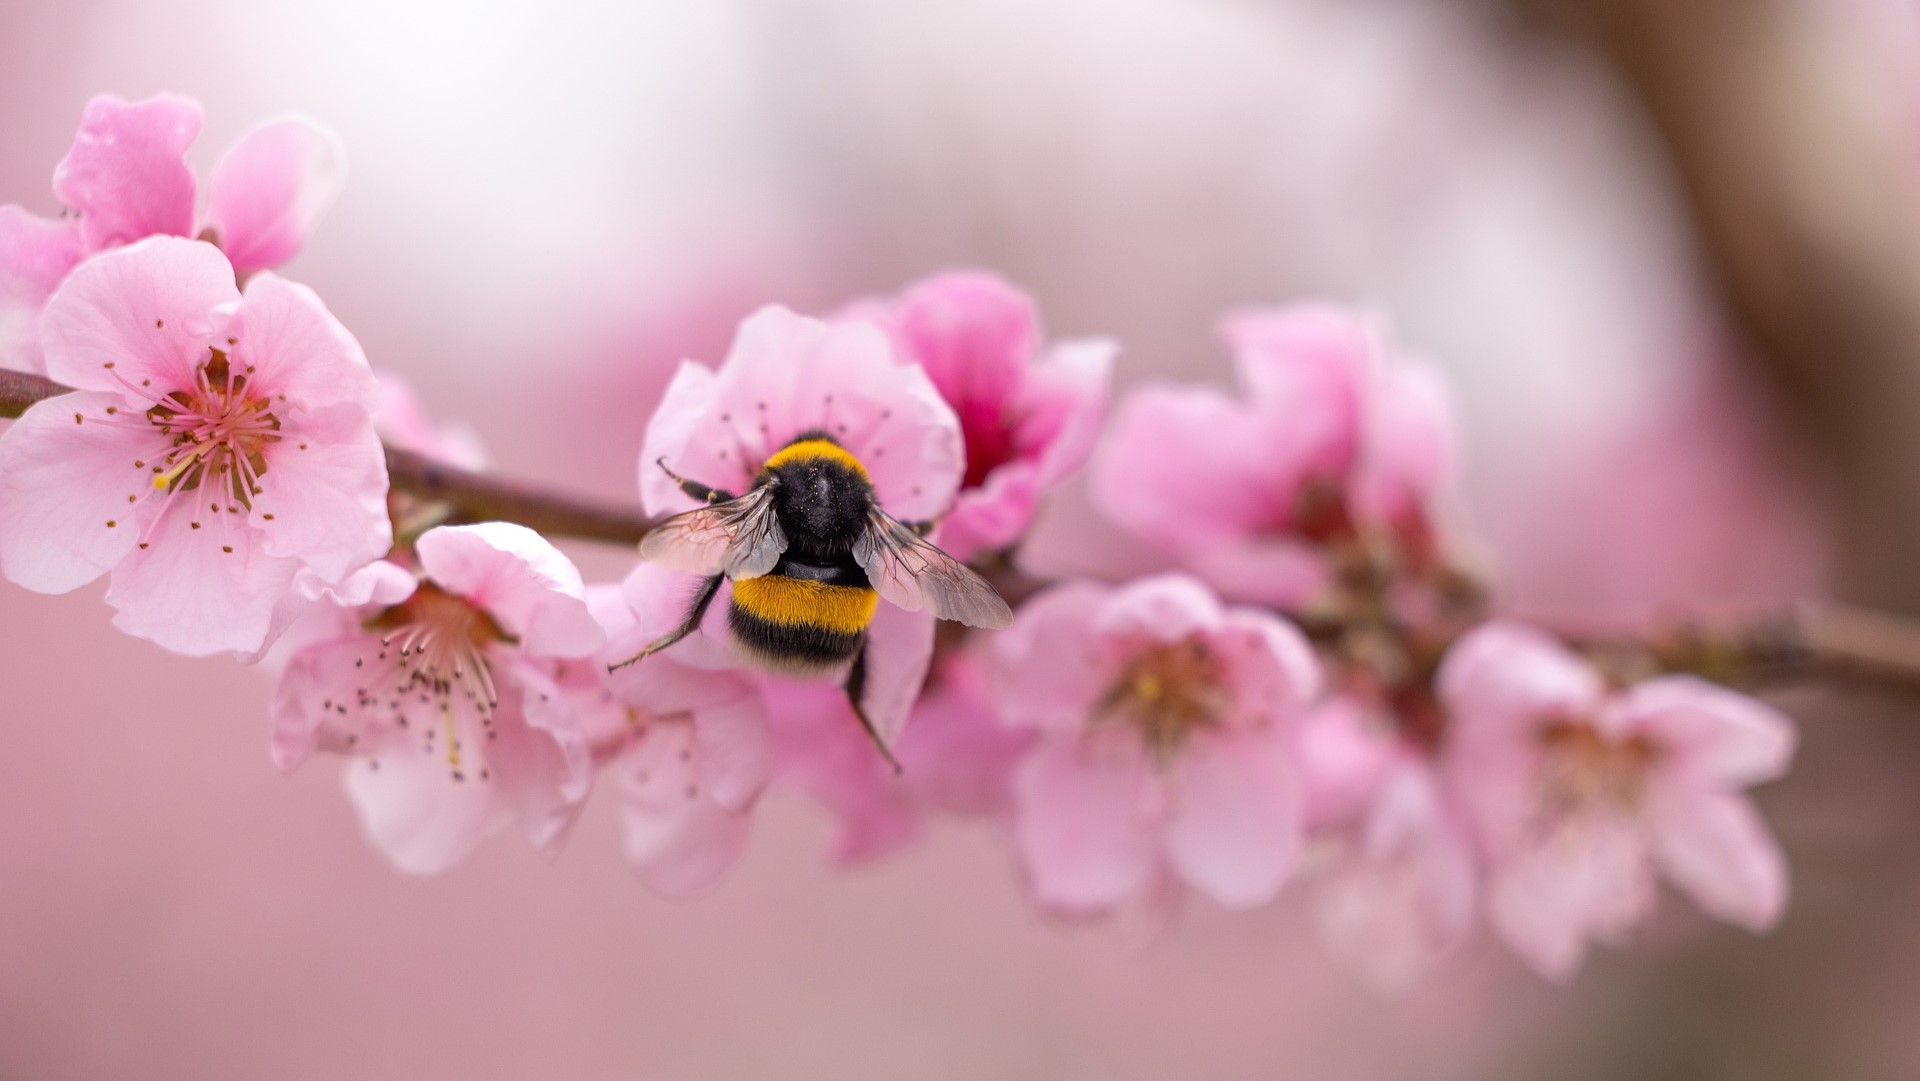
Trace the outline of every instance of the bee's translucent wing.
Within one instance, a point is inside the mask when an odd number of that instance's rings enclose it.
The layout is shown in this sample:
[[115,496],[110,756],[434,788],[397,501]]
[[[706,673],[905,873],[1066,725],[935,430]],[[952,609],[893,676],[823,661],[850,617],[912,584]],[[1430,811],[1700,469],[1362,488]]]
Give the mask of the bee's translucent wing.
[[993,630],[1007,627],[1013,618],[1009,607],[986,580],[875,506],[869,510],[867,527],[853,546],[852,555],[866,573],[875,591],[896,606],[909,611],[931,610],[938,618]]
[[771,486],[763,486],[735,499],[675,515],[654,526],[642,539],[639,550],[642,558],[680,572],[708,576],[721,573],[732,579],[756,578],[771,571],[786,548],[787,541],[775,512]]

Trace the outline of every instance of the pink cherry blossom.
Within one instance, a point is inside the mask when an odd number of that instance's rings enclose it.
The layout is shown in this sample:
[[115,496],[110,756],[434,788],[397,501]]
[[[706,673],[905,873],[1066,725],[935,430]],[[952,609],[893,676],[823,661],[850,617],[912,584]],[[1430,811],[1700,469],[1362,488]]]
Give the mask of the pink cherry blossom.
[[1054,588],[1024,604],[1013,626],[993,642],[993,683],[1000,714],[1011,724],[1036,730],[1040,741],[1015,775],[1015,838],[1024,868],[1041,903],[1060,910],[1109,912],[1149,895],[1169,877],[1225,906],[1250,907],[1272,899],[1291,872],[1302,834],[1302,802],[1290,728],[1319,685],[1318,666],[1304,637],[1292,626],[1264,611],[1223,607],[1203,585],[1187,576],[1163,575],[1115,587],[1076,582]]
[[336,136],[307,120],[289,117],[263,123],[242,136],[219,160],[210,178],[206,214],[196,233],[196,181],[184,155],[203,125],[200,105],[189,99],[165,94],[135,104],[104,94],[88,102],[71,148],[54,172],[53,193],[74,216],[44,220],[15,205],[0,206],[0,366],[43,371],[37,328],[40,311],[60,282],[87,256],[153,235],[200,236],[218,243],[241,279],[258,270],[281,265],[296,254],[341,187],[345,157]]
[[276,631],[275,607],[302,571],[319,583],[333,583],[385,553],[391,542],[383,451],[370,423],[374,384],[358,344],[309,290],[264,272],[236,291],[232,267],[214,246],[172,237],[155,237],[93,258],[76,270],[48,304],[42,325],[49,375],[77,391],[38,403],[0,436],[0,568],[15,583],[45,593],[67,592],[111,572],[108,600],[122,629],[184,654],[257,653]]
[[[743,321],[726,361],[716,370],[687,360],[678,368],[648,426],[640,460],[640,490],[646,511],[662,516],[697,506],[658,465],[663,461],[679,475],[738,495],[745,492],[768,457],[804,432],[825,432],[865,466],[881,509],[904,522],[935,517],[952,502],[964,463],[959,427],[952,411],[920,368],[896,363],[884,334],[860,322],[828,323],[771,306]],[[933,615],[881,604],[868,633],[866,710],[882,738],[890,740],[903,725],[925,674],[933,639]],[[721,594],[709,614],[724,613],[727,595]]]
[[855,721],[843,696],[828,688],[782,680],[766,681],[778,777],[810,793],[833,813],[836,829],[830,844],[829,858],[843,865],[869,861],[896,852],[920,836],[928,822],[937,816],[986,817],[1004,814],[1011,806],[1011,781],[1016,764],[1034,744],[1034,733],[1002,726],[994,709],[982,664],[966,652],[945,657],[912,712],[911,721],[892,750],[902,769],[897,772],[876,754]]
[[1106,410],[1115,346],[1101,339],[1065,342],[1043,351],[1039,319],[1032,300],[996,276],[975,272],[952,272],[921,281],[889,302],[869,302],[854,310],[889,331],[902,355],[922,367],[959,418],[966,452],[965,475],[952,509],[942,520],[939,537],[942,547],[959,559],[1014,546],[1033,519],[1040,497],[1079,469],[1090,456]]
[[336,608],[334,634],[313,639],[290,658],[273,701],[273,756],[282,769],[295,769],[316,750],[349,757],[346,787],[370,838],[401,870],[422,874],[442,872],[502,830],[517,826],[544,848],[559,844],[590,789],[593,765],[589,732],[559,684],[567,660],[593,657],[606,639],[589,610],[579,572],[552,544],[520,525],[497,523],[429,529],[415,544],[419,577],[391,563],[374,564],[365,606]]
[[1618,939],[1652,908],[1656,869],[1710,915],[1759,932],[1778,921],[1787,898],[1787,874],[1782,855],[1743,789],[1785,773],[1796,739],[1789,720],[1760,702],[1691,677],[1667,675],[1619,692],[1610,691],[1594,668],[1536,629],[1497,621],[1472,631],[1451,648],[1438,676],[1439,693],[1450,714],[1448,770],[1490,866],[1487,911],[1493,927],[1534,969],[1562,981],[1577,969],[1589,941]]
[[1429,542],[1426,504],[1451,475],[1452,437],[1443,388],[1431,368],[1395,357],[1369,320],[1340,308],[1320,304],[1231,315],[1222,325],[1245,393],[1239,399],[1202,387],[1159,385],[1142,388],[1124,400],[1093,470],[1095,500],[1110,518],[1177,556],[1184,565],[1230,596],[1294,609],[1316,597],[1332,580],[1326,548],[1366,529],[1385,531],[1422,553]]
[[[558,678],[564,693],[575,697],[597,766],[611,776],[618,788],[619,814],[626,855],[648,887],[669,896],[695,896],[718,886],[747,846],[754,807],[771,774],[773,760],[759,686],[743,672],[700,668],[670,653],[608,674],[606,664],[631,655],[680,617],[686,600],[663,576],[649,576],[625,589],[601,585],[588,589],[588,602],[610,639],[595,664],[571,666]],[[645,609],[637,613],[629,604],[637,598]]]

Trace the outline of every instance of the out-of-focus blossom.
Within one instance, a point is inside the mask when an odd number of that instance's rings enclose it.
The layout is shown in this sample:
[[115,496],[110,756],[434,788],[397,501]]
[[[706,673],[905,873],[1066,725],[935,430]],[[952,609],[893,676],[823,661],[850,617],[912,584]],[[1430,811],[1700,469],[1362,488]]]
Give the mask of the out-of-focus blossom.
[[767,694],[776,746],[777,777],[810,793],[834,814],[836,825],[829,857],[839,864],[855,864],[891,854],[919,837],[930,818],[940,815],[983,817],[1004,814],[1011,805],[1011,780],[1016,764],[1034,743],[1034,733],[1001,725],[987,688],[983,665],[968,653],[957,653],[944,658],[912,712],[911,721],[892,751],[901,768],[897,772],[874,752],[843,696],[833,689],[781,680],[767,680]]
[[[960,482],[964,460],[959,429],[952,410],[919,367],[896,363],[885,336],[877,328],[858,322],[828,323],[771,306],[744,320],[726,360],[717,371],[687,360],[678,368],[648,426],[640,461],[640,490],[646,511],[662,516],[697,506],[660,467],[661,461],[681,476],[739,495],[744,493],[769,457],[803,433],[823,432],[859,461],[870,478],[876,503],[891,516],[908,521],[932,518],[949,505]],[[865,699],[868,715],[884,739],[898,733],[923,681],[932,646],[933,614],[882,604],[870,628]],[[723,613],[730,594],[722,593],[713,608]]]
[[1370,320],[1332,306],[1304,305],[1232,315],[1221,325],[1246,394],[1239,399],[1202,387],[1148,386],[1124,400],[1093,470],[1095,498],[1107,516],[1178,556],[1185,565],[1227,595],[1293,609],[1311,601],[1329,585],[1335,571],[1328,550],[1372,530],[1392,537],[1404,558],[1424,558],[1430,539],[1425,504],[1452,473],[1452,431],[1440,380],[1429,367],[1392,356]]
[[578,571],[557,549],[529,529],[503,522],[431,529],[414,546],[420,578],[392,563],[379,563],[362,575],[374,580],[365,607],[336,609],[335,634],[311,642],[291,657],[273,700],[273,758],[284,770],[296,768],[316,750],[350,757],[346,785],[369,836],[398,867],[412,873],[435,873],[456,864],[488,837],[518,824],[538,845],[552,846],[562,838],[592,784],[592,755],[587,732],[570,698],[557,685],[562,660],[592,658],[605,643],[605,633],[591,615]]
[[1450,718],[1447,769],[1489,865],[1488,912],[1493,927],[1531,966],[1552,979],[1566,979],[1577,969],[1589,941],[1616,939],[1651,911],[1655,868],[1711,915],[1760,932],[1778,921],[1787,899],[1787,873],[1780,851],[1743,789],[1785,773],[1796,739],[1789,720],[1757,701],[1691,677],[1669,675],[1612,693],[1594,668],[1540,632],[1514,623],[1494,622],[1473,630],[1450,650],[1437,681]]
[[298,573],[318,584],[334,583],[388,551],[384,456],[370,419],[375,386],[358,344],[310,290],[264,273],[250,280],[243,298],[228,262],[211,244],[156,236],[95,258],[78,268],[49,303],[42,323],[48,373],[77,391],[35,404],[0,437],[0,566],[11,581],[41,592],[67,592],[111,571],[110,601],[121,629],[187,655],[260,651],[277,628],[274,611]]
[[[646,885],[668,896],[694,896],[711,890],[723,880],[747,845],[753,809],[771,774],[773,759],[759,687],[742,672],[700,668],[666,655],[608,674],[607,663],[632,655],[682,614],[685,600],[660,577],[639,588],[593,586],[587,591],[590,608],[609,635],[609,643],[595,663],[568,666],[557,677],[563,692],[577,703],[595,762],[616,784],[625,853]],[[648,609],[643,615],[629,606],[636,596]]]
[[964,439],[966,470],[951,511],[942,520],[938,539],[945,550],[961,559],[1014,546],[1033,519],[1040,497],[1079,469],[1092,453],[1107,406],[1115,346],[1106,340],[1072,340],[1043,351],[1039,318],[1031,299],[996,276],[975,272],[953,272],[921,281],[890,301],[858,304],[851,313],[873,321],[889,331],[902,355],[923,368],[958,417]]
[[1138,900],[1172,878],[1228,907],[1249,907],[1273,898],[1293,868],[1302,833],[1302,799],[1290,729],[1319,684],[1318,666],[1303,635],[1268,612],[1223,607],[1201,583],[1181,575],[1163,575],[1115,588],[1076,582],[1049,590],[1024,605],[1013,627],[994,640],[992,681],[999,712],[1009,723],[1037,730],[1041,742],[1022,762],[1015,780],[1015,836],[1024,868],[1041,903],[1068,911],[1107,912]]
[[203,112],[197,102],[169,94],[133,103],[105,94],[88,102],[71,148],[54,172],[53,193],[73,216],[53,220],[38,218],[16,205],[0,206],[0,366],[43,372],[42,351],[37,332],[40,310],[66,275],[88,255],[154,235],[199,236],[221,246],[239,279],[292,259],[339,190],[344,177],[344,152],[335,135],[302,118],[281,118],[256,126],[226,151],[211,174],[205,215],[195,233],[196,182],[184,154],[201,129]]

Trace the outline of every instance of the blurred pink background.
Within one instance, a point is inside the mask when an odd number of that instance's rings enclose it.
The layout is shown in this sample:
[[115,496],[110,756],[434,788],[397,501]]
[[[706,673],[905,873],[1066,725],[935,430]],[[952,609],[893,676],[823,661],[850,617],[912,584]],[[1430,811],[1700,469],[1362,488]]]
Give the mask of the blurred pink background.
[[[88,95],[182,91],[208,107],[197,165],[261,116],[297,109],[338,129],[351,156],[346,192],[289,274],[316,287],[380,364],[410,378],[435,414],[473,423],[504,470],[623,500],[653,397],[680,356],[718,360],[737,319],[764,302],[821,310],[950,265],[992,267],[1034,291],[1054,333],[1118,336],[1122,379],[1225,376],[1211,321],[1228,306],[1317,295],[1378,305],[1404,341],[1452,370],[1469,443],[1459,514],[1517,610],[1603,623],[1692,605],[1724,610],[1814,594],[1826,575],[1819,500],[1696,282],[1676,203],[1620,93],[1579,59],[1523,50],[1479,7],[1379,0],[1056,0],[935,5],[814,1],[631,5],[127,3],[0,3],[0,197],[51,213],[48,179]],[[98,590],[52,599],[0,589],[7,748],[0,765],[0,1077],[61,1078],[1177,1078],[1896,1077],[1919,1063],[1920,937],[1895,917],[1920,896],[1908,840],[1920,754],[1908,705],[1782,697],[1811,730],[1798,772],[1761,799],[1795,864],[1796,905],[1774,936],[1755,940],[1670,904],[1654,934],[1598,956],[1571,990],[1549,991],[1496,949],[1478,949],[1408,1000],[1382,1001],[1330,967],[1311,940],[1300,893],[1259,914],[1232,916],[1193,905],[1158,938],[1050,924],[1031,913],[991,829],[950,826],[901,858],[847,874],[823,865],[824,814],[794,794],[771,799],[741,870],[715,897],[683,905],[656,900],[626,873],[604,801],[552,865],[505,838],[444,879],[402,878],[361,840],[330,761],[285,779],[267,763],[264,672],[170,657],[112,630]],[[1043,526],[1036,559],[1066,569],[1115,563],[1072,492]],[[590,578],[621,573],[626,552],[574,548]],[[1868,52],[1913,83],[1882,32]],[[1822,10],[1837,35],[1859,30],[1837,3]]]

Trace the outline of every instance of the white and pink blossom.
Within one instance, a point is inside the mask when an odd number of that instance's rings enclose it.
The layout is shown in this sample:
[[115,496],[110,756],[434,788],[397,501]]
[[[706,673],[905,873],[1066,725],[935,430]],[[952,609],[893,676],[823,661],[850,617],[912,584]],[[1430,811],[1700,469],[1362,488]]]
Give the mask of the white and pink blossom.
[[[903,522],[935,518],[951,504],[963,473],[964,455],[956,416],[921,369],[896,362],[884,333],[862,322],[824,322],[771,306],[745,319],[724,363],[716,370],[688,360],[679,366],[648,426],[638,469],[642,502],[649,514],[668,515],[697,505],[658,464],[700,483],[737,494],[745,493],[768,457],[805,432],[825,433],[864,465],[880,508]],[[900,731],[924,679],[933,644],[933,614],[881,603],[868,634],[866,710],[877,731],[887,740]],[[730,595],[725,586],[709,611],[708,633],[695,637],[725,643],[725,611]],[[675,650],[700,650],[683,642]]]
[[232,265],[212,245],[171,237],[154,237],[94,258],[76,270],[48,303],[42,326],[48,374],[76,391],[37,403],[0,436],[0,567],[11,581],[39,592],[64,593],[110,573],[109,600],[120,628],[183,654],[258,653],[278,630],[275,609],[297,575],[320,585],[335,583],[386,552],[391,542],[384,454],[371,422],[374,382],[358,344],[310,290],[264,272],[236,290]]
[[1791,721],[1758,701],[1689,676],[1664,676],[1613,692],[1592,666],[1538,630],[1505,621],[1479,626],[1451,647],[1436,680],[1450,719],[1446,764],[1452,789],[1459,794],[1488,865],[1487,912],[1493,929],[1535,969],[1556,981],[1571,977],[1591,941],[1615,941],[1650,914],[1656,870],[1709,914],[1758,932],[1778,922],[1787,901],[1787,870],[1780,851],[1744,790],[1784,774],[1796,743]]
[[1290,728],[1317,691],[1320,669],[1300,631],[1270,613],[1222,606],[1201,583],[1186,576],[1164,575],[1114,587],[1075,582],[1048,590],[1023,606],[1013,626],[994,641],[992,675],[996,706],[1008,723],[1037,731],[1039,740],[1014,777],[1014,835],[1024,869],[1040,902],[1074,912],[1109,912],[1144,900],[1172,880],[1230,907],[1250,907],[1272,899],[1293,870],[1303,831],[1303,798]]
[[592,785],[593,760],[589,729],[560,685],[568,661],[584,669],[605,644],[605,633],[589,610],[579,572],[554,546],[522,526],[496,522],[428,530],[414,545],[418,574],[384,561],[363,572],[365,605],[334,608],[332,634],[318,634],[290,658],[273,700],[273,758],[290,771],[317,751],[349,757],[346,788],[370,838],[399,868],[412,873],[433,874],[458,863],[489,837],[518,825],[538,845],[551,848],[562,840]]

